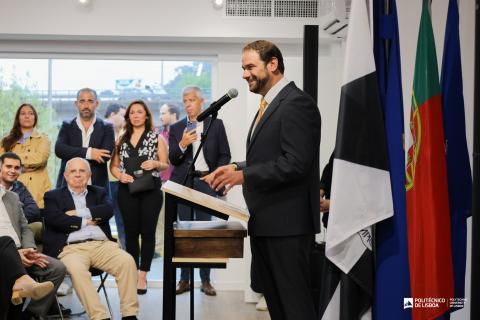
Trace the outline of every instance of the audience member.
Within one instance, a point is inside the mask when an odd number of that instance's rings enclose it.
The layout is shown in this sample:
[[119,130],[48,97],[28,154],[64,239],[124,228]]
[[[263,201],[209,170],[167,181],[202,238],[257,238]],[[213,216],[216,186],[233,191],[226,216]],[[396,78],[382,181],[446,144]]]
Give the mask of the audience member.
[[[160,171],[165,170],[168,166],[167,148],[165,143],[154,130],[152,115],[144,101],[137,100],[130,103],[126,111],[125,120],[125,129],[117,143],[115,152],[110,166],[112,174],[120,181],[118,195],[119,205],[125,225],[126,239],[126,249],[132,255],[139,271],[137,289],[138,294],[145,294],[147,290],[147,274],[150,270],[155,244],[155,231],[163,199],[161,190]],[[137,185],[143,181],[148,183],[136,192],[132,189]],[[139,243],[139,235],[141,239],[141,247]]]
[[15,308],[11,305],[20,305],[23,298],[31,298],[35,300],[41,299],[53,292],[54,286],[51,281],[47,281],[39,283],[34,280],[28,275],[22,262],[22,258],[13,239],[8,236],[0,236],[0,261],[1,259],[0,270],[1,279],[0,286],[0,320],[12,320],[21,319],[21,308]]
[[[173,124],[178,121],[179,112],[178,107],[172,104],[163,104],[160,108],[160,121],[163,127],[159,130],[159,134],[164,138],[168,148],[168,143],[170,127]],[[163,254],[164,240],[164,231],[165,209],[165,205],[162,205],[162,207],[157,225],[156,232],[156,236],[155,251]],[[173,165],[169,165],[169,166],[166,170],[161,172],[160,176],[162,184],[170,179],[171,173],[173,169]]]
[[[110,191],[114,213],[118,237],[122,249],[126,249],[125,238],[125,233],[123,220],[118,204],[118,186],[119,184],[118,179],[116,179],[109,170],[109,179]],[[120,133],[123,128],[125,121],[125,114],[126,108],[122,105],[116,103],[108,105],[105,115],[105,121],[112,123],[114,128],[115,140],[116,142],[119,137]]]
[[[2,186],[0,189],[0,236],[10,236],[14,241],[17,248],[23,265],[29,274],[36,277],[40,277],[45,281],[50,281],[54,283],[56,290],[62,282],[66,272],[65,266],[60,261],[37,252],[33,234],[31,230],[28,226],[27,221],[23,213],[19,199],[16,193],[6,190]],[[54,300],[55,291],[40,300],[32,302],[28,306],[28,311],[36,315],[45,316],[48,312],[51,305]],[[3,177],[3,171],[5,168],[3,161],[0,157],[0,173]],[[5,162],[12,159],[5,158]]]
[[[160,119],[162,126],[162,130],[158,133],[164,138],[166,143],[168,144],[169,138],[169,134],[171,125],[172,125],[178,121],[179,112],[178,107],[172,104],[163,104],[160,108]],[[171,164],[165,171],[161,172],[161,177],[162,183],[170,179],[171,174],[173,170],[173,166]]]
[[119,248],[118,244],[113,241],[108,221],[114,213],[106,189],[88,184],[92,174],[90,169],[89,162],[83,158],[76,157],[67,161],[64,174],[66,185],[60,188],[45,193],[45,215],[46,229],[44,239],[45,252],[50,256],[57,257],[64,263],[72,280],[73,286],[90,319],[105,319],[109,317],[91,280],[90,268],[96,268],[115,276],[120,298],[120,306],[123,319],[135,319],[138,312],[138,300],[135,292],[136,278],[136,273],[134,261],[129,254]]
[[77,157],[83,158],[89,161],[91,169],[91,180],[89,184],[103,187],[109,190],[107,162],[110,158],[115,144],[114,139],[114,132],[112,124],[106,122],[96,116],[96,110],[99,104],[96,91],[89,88],[83,88],[78,91],[75,104],[78,110],[78,116],[70,121],[64,121],[61,126],[55,146],[55,154],[62,160],[59,172],[56,186],[58,188],[65,186],[64,173],[66,162],[70,159]]
[[320,210],[322,213],[322,222],[325,228],[327,228],[328,224],[329,211],[330,203],[330,196],[332,180],[332,173],[333,167],[334,153],[333,151],[327,164],[324,168],[322,172],[320,183]]
[[[196,120],[201,111],[204,100],[203,94],[200,88],[196,86],[188,86],[183,91],[183,102],[185,111],[188,116],[170,126],[169,143],[169,159],[174,168],[171,176],[171,180],[178,183],[183,183],[186,176],[188,168],[193,159],[195,153],[199,147],[201,139],[201,135],[211,122],[211,117],[206,118],[203,122],[197,122]],[[219,118],[212,123],[208,137],[200,154],[195,164],[195,168],[197,172],[196,176],[203,176],[213,171],[218,167],[229,163],[231,158],[230,150],[228,141],[223,123]],[[210,282],[210,268],[200,268],[200,277],[202,282],[201,291],[208,295],[213,296],[217,294]],[[181,278],[176,291],[177,295],[189,290],[189,268],[182,268],[181,273]],[[212,196],[216,197],[216,192],[210,188],[208,184],[196,177],[193,180],[193,188],[199,191]],[[189,207],[179,205],[178,212],[180,220],[191,220],[191,211]],[[195,210],[193,220],[202,221],[211,220],[211,215],[199,210]]]
[[38,122],[38,115],[34,107],[30,104],[24,103],[17,110],[13,126],[9,134],[1,141],[0,154],[4,152],[14,152],[20,156],[23,164],[23,169],[19,179],[31,193],[35,201],[40,208],[43,208],[43,194],[50,189],[51,185],[48,173],[47,164],[50,153],[50,141],[47,135],[41,134],[35,129]]
[[6,190],[14,192],[18,195],[23,211],[28,223],[34,234],[36,243],[41,242],[42,231],[43,227],[41,220],[40,210],[31,194],[21,181],[17,180],[22,170],[22,165],[21,158],[16,153],[10,152],[5,152],[0,157],[1,168],[0,183]]

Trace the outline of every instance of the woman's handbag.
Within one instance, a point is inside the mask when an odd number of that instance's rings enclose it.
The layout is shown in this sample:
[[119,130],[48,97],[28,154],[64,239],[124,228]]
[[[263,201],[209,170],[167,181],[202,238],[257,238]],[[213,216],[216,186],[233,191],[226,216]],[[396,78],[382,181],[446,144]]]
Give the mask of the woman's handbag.
[[130,194],[134,194],[140,192],[151,190],[155,188],[155,183],[154,178],[151,171],[145,171],[140,167],[143,162],[148,159],[144,156],[140,157],[135,157],[123,158],[124,166],[128,174],[132,175],[134,177],[134,181],[132,183],[128,183],[128,186]]

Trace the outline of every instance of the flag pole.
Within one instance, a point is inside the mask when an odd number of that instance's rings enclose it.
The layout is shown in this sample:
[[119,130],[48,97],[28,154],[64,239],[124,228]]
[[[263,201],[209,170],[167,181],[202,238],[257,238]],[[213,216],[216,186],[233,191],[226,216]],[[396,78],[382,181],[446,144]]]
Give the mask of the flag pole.
[[472,254],[471,277],[471,297],[470,299],[471,313],[470,319],[480,319],[480,304],[476,303],[480,300],[480,274],[479,270],[480,266],[480,204],[479,200],[480,196],[480,90],[479,86],[480,82],[480,62],[479,58],[480,52],[480,17],[479,12],[480,0],[476,0],[475,18],[475,46],[474,87],[474,113],[473,158],[473,168],[472,209]]

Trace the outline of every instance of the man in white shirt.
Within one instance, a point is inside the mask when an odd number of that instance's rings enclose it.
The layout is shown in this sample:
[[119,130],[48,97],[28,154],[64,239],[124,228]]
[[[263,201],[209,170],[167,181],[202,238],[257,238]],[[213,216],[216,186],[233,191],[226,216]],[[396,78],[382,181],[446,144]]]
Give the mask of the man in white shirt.
[[[183,102],[185,111],[188,116],[170,126],[169,141],[169,159],[174,168],[171,175],[170,180],[183,184],[189,166],[194,156],[200,145],[202,133],[206,131],[209,124],[212,123],[208,136],[195,164],[196,176],[193,180],[193,189],[216,197],[215,191],[210,188],[205,182],[200,180],[201,177],[211,172],[220,166],[230,163],[231,156],[228,141],[223,123],[220,119],[213,121],[211,117],[206,118],[203,122],[197,122],[197,116],[200,114],[204,99],[202,91],[198,86],[188,86],[183,91]],[[200,268],[200,275],[202,282],[201,291],[210,296],[216,295],[215,289],[210,283],[210,268]],[[182,268],[181,278],[176,293],[180,294],[189,290],[189,269]],[[180,205],[178,209],[180,220],[191,220],[191,216],[190,209]],[[210,220],[212,216],[197,209],[194,213],[194,220],[201,221]]]
[[83,88],[78,91],[75,105],[78,110],[78,116],[72,120],[63,122],[59,132],[55,147],[55,153],[62,161],[57,180],[57,188],[65,185],[63,173],[67,161],[75,157],[83,158],[89,161],[92,173],[89,183],[109,189],[107,162],[110,158],[115,145],[113,125],[96,116],[96,110],[99,105],[96,91],[90,88]]
[[[40,278],[44,281],[51,281],[54,285],[54,290],[42,299],[32,301],[28,306],[27,312],[40,316],[46,316],[55,298],[55,293],[62,282],[66,273],[66,267],[58,260],[47,256],[38,252],[36,246],[33,233],[29,227],[26,219],[23,213],[22,206],[16,193],[6,190],[4,186],[0,184],[0,236],[8,236],[13,239],[17,247],[22,263],[29,275],[35,278]],[[0,159],[0,175],[6,168],[3,155]]]

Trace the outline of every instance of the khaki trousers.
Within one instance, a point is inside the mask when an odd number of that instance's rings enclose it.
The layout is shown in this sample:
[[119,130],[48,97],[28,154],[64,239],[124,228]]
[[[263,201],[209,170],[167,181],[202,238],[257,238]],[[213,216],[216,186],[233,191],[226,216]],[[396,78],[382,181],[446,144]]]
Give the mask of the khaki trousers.
[[75,290],[90,319],[95,320],[103,319],[111,317],[102,303],[99,296],[91,280],[91,274],[88,270],[92,267],[102,270],[113,276],[116,280],[120,299],[120,305],[122,316],[136,316],[139,308],[136,289],[137,281],[137,271],[135,263],[132,257],[120,248],[117,243],[107,240],[103,241],[92,241],[76,244],[66,245],[58,258],[64,263],[71,278]]

